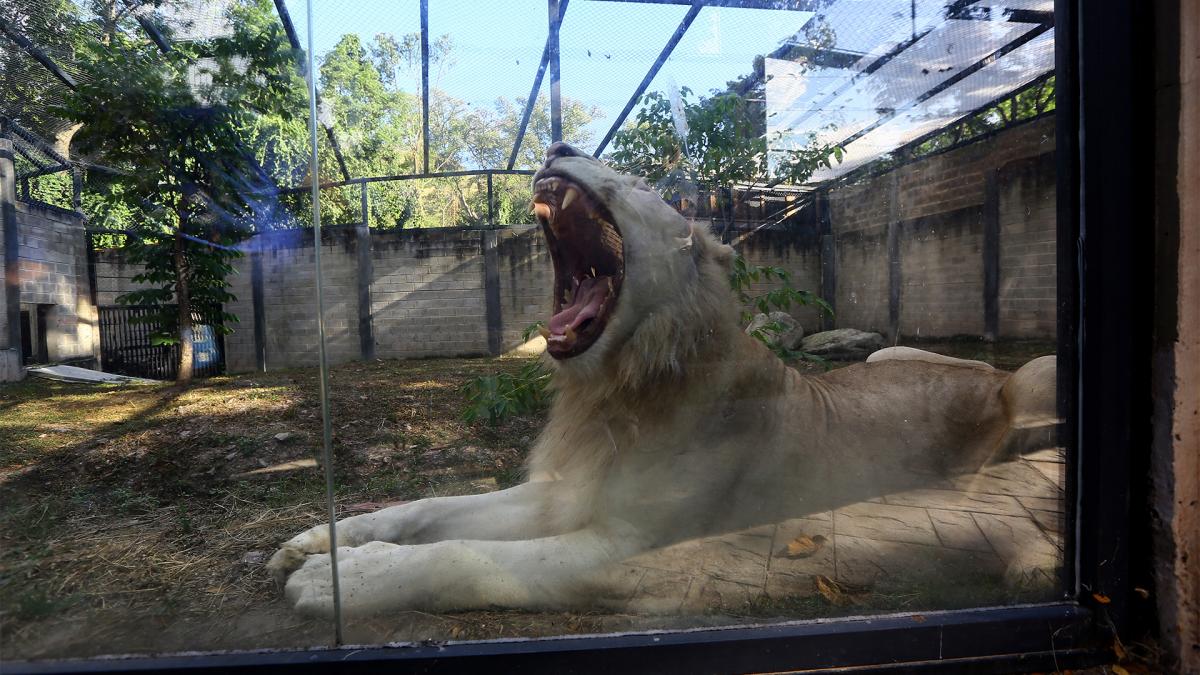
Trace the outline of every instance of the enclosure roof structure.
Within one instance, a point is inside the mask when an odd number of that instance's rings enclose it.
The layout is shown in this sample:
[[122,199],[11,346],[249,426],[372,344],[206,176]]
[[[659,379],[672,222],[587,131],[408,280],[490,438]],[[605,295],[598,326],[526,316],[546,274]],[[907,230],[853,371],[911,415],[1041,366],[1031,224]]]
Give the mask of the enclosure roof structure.
[[[523,114],[512,151],[501,165],[472,167],[483,171],[533,169],[516,163],[539,93],[549,78],[551,118],[556,135],[561,135],[561,91],[606,113],[604,122],[584,149],[601,157],[647,91],[672,92],[709,66],[713,32],[730,35],[717,48],[743,65],[732,90],[763,103],[769,156],[773,162],[813,142],[843,147],[843,161],[812,175],[811,185],[837,180],[924,139],[1054,73],[1054,0],[547,0],[547,14],[533,17],[548,26],[540,58],[516,59],[517,69],[530,69],[532,88],[505,93],[524,98]],[[67,126],[49,112],[81,75],[73,66],[68,36],[74,31],[99,39],[99,16],[70,27],[56,27],[49,3],[19,0],[20,11],[0,20],[0,42],[20,58],[6,58],[0,77],[0,111],[23,159],[22,176],[65,169],[67,158],[46,151],[52,144],[31,139],[52,137]],[[174,40],[195,40],[220,34],[230,1],[167,3],[121,0],[127,20],[119,29],[134,25],[165,52]],[[437,173],[429,168],[429,35],[438,35],[446,25],[437,11],[440,0],[420,0],[422,118],[425,162],[417,176]],[[324,136],[335,154],[342,183],[372,177],[350,175],[334,127],[326,123]],[[285,0],[274,0],[278,17],[294,49],[302,47]],[[603,17],[606,64],[594,53],[595,25]],[[512,10],[488,7],[475,12],[470,20],[487,23],[487,12]],[[571,73],[584,71],[584,58],[592,81],[572,81]],[[29,35],[62,35],[62,39],[36,44]],[[764,26],[763,16],[773,31],[755,31],[749,26]],[[527,11],[541,7],[540,1],[529,0]]]

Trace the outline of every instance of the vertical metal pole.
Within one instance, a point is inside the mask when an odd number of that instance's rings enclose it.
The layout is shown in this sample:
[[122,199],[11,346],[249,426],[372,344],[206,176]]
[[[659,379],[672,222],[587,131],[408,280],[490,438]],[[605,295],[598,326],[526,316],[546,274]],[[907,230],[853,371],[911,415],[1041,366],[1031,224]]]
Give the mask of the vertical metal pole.
[[77,166],[71,166],[72,186],[72,209],[78,213],[82,213],[82,170]]
[[0,227],[3,233],[4,245],[3,255],[4,293],[0,295],[4,300],[4,305],[0,310],[6,312],[8,333],[7,338],[7,347],[16,351],[16,359],[18,367],[22,363],[25,355],[21,353],[20,277],[19,266],[19,246],[16,215],[14,143],[7,139],[0,139]]
[[550,91],[552,143],[562,141],[562,128],[560,82],[560,38],[559,34],[560,24],[559,0],[548,0],[549,20],[549,35],[548,43],[549,47]]
[[983,232],[982,261],[983,279],[984,338],[988,342],[994,341],[999,337],[1000,317],[999,295],[1000,291],[1000,229],[999,174],[998,170],[985,172],[984,199],[982,218]]
[[375,342],[373,334],[373,316],[371,295],[373,276],[372,239],[369,227],[369,205],[368,184],[364,179],[360,184],[360,200],[361,218],[355,229],[355,235],[357,262],[357,296],[358,324],[360,343],[360,355],[363,361],[375,360]]
[[321,258],[320,184],[317,145],[317,116],[313,27],[313,0],[307,0],[307,70],[306,74],[309,93],[310,168],[314,249],[315,282],[316,286],[320,397],[323,425],[323,459],[326,482],[326,494],[329,524],[330,558],[334,612],[335,645],[342,645],[342,618],[336,530],[336,516],[330,413],[328,364],[325,342],[324,306]]
[[259,372],[267,372],[268,367],[266,339],[266,323],[265,290],[263,262],[262,241],[265,235],[260,234],[250,240],[251,290],[252,299],[255,364],[255,370]]
[[487,176],[487,222],[490,227],[495,227],[493,189],[493,174],[489,171],[486,176]]
[[422,110],[423,138],[423,173],[429,173],[429,104],[430,98],[429,75],[428,7],[428,0],[420,0],[420,25],[422,72]]
[[[818,221],[818,230],[821,235],[821,278],[822,288],[821,295],[835,312],[837,308],[836,298],[837,290],[836,240],[832,230],[832,226],[828,191],[817,192],[815,198],[816,214]],[[830,330],[836,327],[835,317],[823,312],[821,316],[821,324],[822,330]]]

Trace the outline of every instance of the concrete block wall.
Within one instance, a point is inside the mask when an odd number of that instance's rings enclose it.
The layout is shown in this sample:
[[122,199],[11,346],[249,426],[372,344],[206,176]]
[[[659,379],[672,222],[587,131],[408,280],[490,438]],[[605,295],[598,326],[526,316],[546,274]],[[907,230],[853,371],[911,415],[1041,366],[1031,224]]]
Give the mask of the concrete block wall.
[[500,232],[498,251],[502,342],[504,350],[510,349],[523,343],[522,334],[528,326],[537,322],[548,322],[551,312],[553,271],[548,249],[539,227],[526,225],[513,227]]
[[[836,325],[914,337],[941,337],[984,334],[984,208],[998,211],[1000,285],[998,338],[1054,338],[1056,330],[1054,118],[1048,115],[967,145],[901,166],[892,171],[835,189],[829,195],[831,230],[836,242]],[[987,204],[987,180],[996,181],[999,203]],[[888,227],[896,228],[896,247],[888,248]],[[892,293],[891,279],[899,278],[899,293]],[[900,266],[896,276],[889,265]],[[897,309],[898,325],[891,325]]]
[[[268,233],[254,237],[243,247],[247,253],[261,253],[264,287],[265,349],[268,368],[315,365],[318,361],[315,256],[311,231],[293,230]],[[330,363],[336,364],[356,359],[360,355],[356,297],[356,246],[353,229],[324,229],[321,246],[325,312],[326,352]],[[239,277],[250,277],[250,259],[248,255],[237,260],[235,265]],[[253,309],[251,305],[250,312],[239,314],[241,330],[252,329]],[[239,294],[239,302],[249,299],[247,294]]]
[[1011,337],[1036,337],[1054,334],[1057,322],[1056,207],[1055,181],[1056,167],[1053,152],[1011,162],[1002,169],[998,178],[999,192],[1000,247],[999,282],[999,330],[1001,335]]
[[[819,294],[821,286],[821,250],[820,239],[811,228],[805,230],[783,230],[759,229],[737,243],[736,247],[749,265],[781,267],[790,274],[791,287]],[[787,310],[800,323],[806,334],[819,331],[820,322],[818,309],[814,306],[794,306]],[[762,281],[751,286],[747,292],[752,296],[759,296],[772,288],[779,287],[777,283]],[[752,312],[758,312],[753,308],[747,308]]]
[[50,305],[46,319],[46,338],[49,360],[54,361],[93,357],[98,343],[95,308],[91,304],[87,264],[87,250],[82,218],[78,214],[54,207],[17,202],[15,208],[19,247],[20,300],[23,308],[36,313],[35,305]]
[[476,230],[430,229],[373,232],[371,237],[374,274],[371,287],[371,303],[377,356],[381,358],[482,355],[488,353],[482,241],[483,233]]
[[901,224],[899,251],[902,284],[900,294],[899,335],[913,337],[967,335],[981,335],[984,331],[983,225],[980,206],[968,206],[952,211],[924,216]]
[[128,263],[124,260],[118,249],[98,249],[95,254],[95,273],[97,289],[97,303],[101,306],[112,306],[118,304],[117,298],[128,292],[149,286],[148,284],[136,283],[132,278],[142,271],[142,267]]

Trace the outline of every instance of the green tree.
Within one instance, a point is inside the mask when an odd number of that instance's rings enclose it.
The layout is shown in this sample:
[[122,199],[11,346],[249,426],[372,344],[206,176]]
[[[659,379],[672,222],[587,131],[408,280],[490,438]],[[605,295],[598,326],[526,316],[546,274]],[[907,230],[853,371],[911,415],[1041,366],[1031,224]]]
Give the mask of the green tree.
[[784,182],[801,183],[820,167],[828,167],[843,155],[840,146],[814,145],[789,152],[773,168],[768,161],[768,140],[761,106],[733,92],[724,92],[692,101],[691,90],[685,87],[680,90],[676,106],[663,93],[653,92],[644,95],[634,123],[615,134],[611,161],[620,170],[640,175],[662,192],[665,198],[694,197],[702,192],[715,196],[721,217],[721,238],[728,243],[731,234],[734,211],[751,190]]
[[120,296],[119,302],[156,306],[155,322],[162,328],[153,338],[160,344],[178,344],[178,382],[189,382],[193,374],[193,315],[227,333],[236,317],[222,310],[223,304],[234,299],[227,289],[235,243],[249,234],[266,205],[259,195],[272,183],[248,147],[261,110],[286,123],[295,111],[304,111],[303,87],[296,73],[296,56],[287,44],[268,0],[238,0],[229,10],[230,35],[202,41],[178,42],[165,54],[149,43],[115,31],[108,43],[83,43],[76,63],[83,76],[77,90],[67,95],[57,114],[83,125],[74,142],[81,151],[121,170],[121,189],[111,192],[111,198],[137,210],[126,244],[127,259],[145,267],[135,279],[149,287]]

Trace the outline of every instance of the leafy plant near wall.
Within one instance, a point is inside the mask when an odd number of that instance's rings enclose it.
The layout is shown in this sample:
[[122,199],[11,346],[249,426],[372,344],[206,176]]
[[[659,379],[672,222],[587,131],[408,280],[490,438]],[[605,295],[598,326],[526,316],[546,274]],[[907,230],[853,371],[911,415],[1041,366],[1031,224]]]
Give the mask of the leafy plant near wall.
[[[799,306],[816,305],[820,311],[833,315],[833,309],[825,300],[807,290],[797,289],[792,286],[790,274],[785,269],[775,266],[750,265],[739,253],[734,259],[730,277],[730,283],[742,306],[741,319],[743,324],[749,324],[753,318],[752,308],[766,315],[773,311],[787,311],[794,305]],[[825,364],[827,359],[802,351],[788,349],[775,340],[787,328],[774,320],[767,323],[750,332],[751,336],[763,343],[784,360],[804,360]],[[754,283],[778,281],[780,286],[757,295],[750,295]]]
[[[462,391],[468,404],[462,416],[466,422],[484,421],[493,426],[511,416],[531,413],[546,407],[551,399],[549,388],[551,374],[542,360],[536,359],[522,367],[516,374],[500,373],[476,378],[465,385]],[[523,333],[523,340],[528,341],[544,327],[541,321],[527,327]]]

